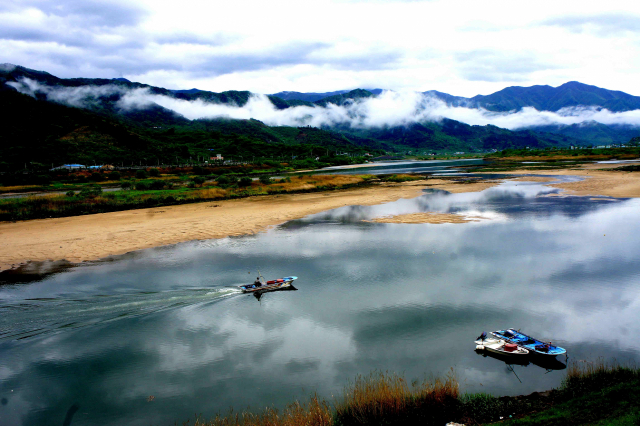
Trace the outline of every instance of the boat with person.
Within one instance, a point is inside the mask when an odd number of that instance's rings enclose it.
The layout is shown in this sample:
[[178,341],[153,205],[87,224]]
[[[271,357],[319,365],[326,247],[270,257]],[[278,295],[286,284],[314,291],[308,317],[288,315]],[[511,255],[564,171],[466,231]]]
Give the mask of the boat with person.
[[517,345],[497,338],[487,338],[487,333],[483,332],[475,342],[477,351],[484,351],[503,356],[512,357],[521,357],[529,354],[528,350]]
[[534,338],[512,328],[491,332],[492,335],[503,341],[514,344],[526,349],[533,354],[542,355],[546,357],[553,357],[567,353],[565,349],[554,345],[550,342],[545,342]]
[[254,283],[238,286],[242,291],[244,293],[263,293],[263,292],[279,290],[287,288],[295,289],[291,283],[295,280],[299,278],[295,276],[291,276],[268,281],[265,281],[263,277],[259,276]]

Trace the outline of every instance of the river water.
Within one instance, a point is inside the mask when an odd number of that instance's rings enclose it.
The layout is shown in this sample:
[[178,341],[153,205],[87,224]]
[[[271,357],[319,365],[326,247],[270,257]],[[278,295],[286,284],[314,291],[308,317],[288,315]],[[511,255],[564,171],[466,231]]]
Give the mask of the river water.
[[[640,201],[599,197],[557,197],[558,190],[543,184],[510,181],[478,193],[453,194],[433,190],[417,198],[375,206],[347,206],[283,224],[259,235],[187,243],[141,251],[75,267],[62,267],[34,276],[0,275],[0,388],[0,425],[177,425],[199,413],[206,419],[233,406],[237,410],[282,405],[315,392],[329,400],[357,375],[377,370],[402,373],[410,380],[447,374],[453,368],[463,391],[513,395],[545,390],[560,384],[564,376],[564,356],[554,363],[514,365],[475,353],[473,340],[483,331],[514,327],[567,348],[570,361],[616,358],[619,362],[640,361]],[[486,218],[480,221],[460,224],[379,224],[365,221],[377,216],[424,211],[462,213]],[[268,279],[296,274],[298,291],[266,293],[260,300],[233,287],[252,281],[259,270]]]

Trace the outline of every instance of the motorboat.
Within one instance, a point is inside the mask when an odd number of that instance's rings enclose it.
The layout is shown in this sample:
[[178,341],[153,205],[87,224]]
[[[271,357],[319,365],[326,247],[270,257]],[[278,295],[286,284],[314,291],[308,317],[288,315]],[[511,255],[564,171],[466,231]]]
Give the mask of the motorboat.
[[512,328],[495,331],[491,333],[495,337],[506,342],[514,344],[526,349],[534,354],[542,355],[546,357],[554,357],[563,354],[567,354],[565,349],[554,345],[550,342],[544,342],[520,332]]
[[265,292],[279,290],[287,288],[295,289],[291,283],[299,277],[292,276],[281,278],[274,280],[266,281],[260,276],[255,283],[238,286],[242,291],[244,293],[263,293]]
[[475,342],[477,351],[485,351],[504,356],[522,356],[530,354],[528,350],[513,343],[507,342],[501,339],[493,338],[486,338],[486,333],[484,332]]

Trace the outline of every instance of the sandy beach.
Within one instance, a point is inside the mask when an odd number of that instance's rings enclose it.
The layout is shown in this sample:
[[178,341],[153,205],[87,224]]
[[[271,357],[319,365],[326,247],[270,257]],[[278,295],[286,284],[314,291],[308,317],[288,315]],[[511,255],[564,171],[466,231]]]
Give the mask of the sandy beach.
[[240,199],[162,207],[71,217],[0,223],[0,233],[3,243],[0,247],[0,270],[15,268],[29,261],[64,260],[76,263],[125,253],[136,250],[190,241],[258,233],[274,225],[311,214],[347,205],[372,205],[419,196],[423,188],[436,187],[452,192],[466,192],[482,190],[496,184],[487,182],[467,184],[461,184],[439,179],[425,180],[337,191],[262,196]]
[[[459,183],[441,179],[429,179],[417,181],[337,191],[261,196],[235,200],[229,200],[62,218],[0,223],[0,233],[3,243],[0,247],[0,270],[12,269],[30,261],[63,260],[76,263],[125,253],[136,250],[190,241],[258,233],[286,221],[346,205],[372,205],[419,196],[424,188],[436,188],[455,193],[481,191],[498,183],[492,182]],[[585,176],[585,181],[571,183],[551,184],[565,190],[567,194],[622,197],[640,197],[640,173],[598,170],[621,166],[617,164],[590,164],[580,168],[542,171],[518,170],[511,174],[570,175]],[[462,223],[465,219],[456,215],[444,217],[426,214],[419,217],[389,218],[380,220],[407,223]],[[520,179],[544,181],[550,179],[545,177],[533,178],[524,176]]]
[[[551,186],[563,189],[566,195],[593,196],[605,196],[627,198],[631,198],[640,197],[640,173],[609,170],[626,165],[640,165],[640,162],[618,164],[620,163],[594,163],[586,164],[580,167],[568,169],[546,170],[535,171],[529,170],[522,170],[510,171],[509,174],[524,174],[566,176],[580,176],[585,178],[584,180],[577,182],[550,184]],[[521,180],[544,182],[553,180],[552,178],[538,177],[522,177]]]

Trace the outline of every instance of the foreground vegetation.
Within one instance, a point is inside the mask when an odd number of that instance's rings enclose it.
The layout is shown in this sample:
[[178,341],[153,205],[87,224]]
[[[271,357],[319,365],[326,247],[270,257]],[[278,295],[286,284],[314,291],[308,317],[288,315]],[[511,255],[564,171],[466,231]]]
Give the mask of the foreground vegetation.
[[303,426],[398,425],[443,425],[450,421],[469,425],[486,424],[517,425],[636,425],[640,423],[640,370],[636,367],[626,367],[601,361],[573,363],[567,371],[567,375],[560,388],[542,394],[536,393],[526,396],[497,398],[486,394],[461,395],[453,371],[443,379],[429,380],[409,384],[402,376],[387,373],[375,372],[366,377],[359,376],[345,387],[343,395],[330,403],[314,394],[306,403],[294,402],[281,411],[270,407],[259,413],[246,412],[240,413],[231,412],[208,421],[201,419],[195,420],[194,426]]

